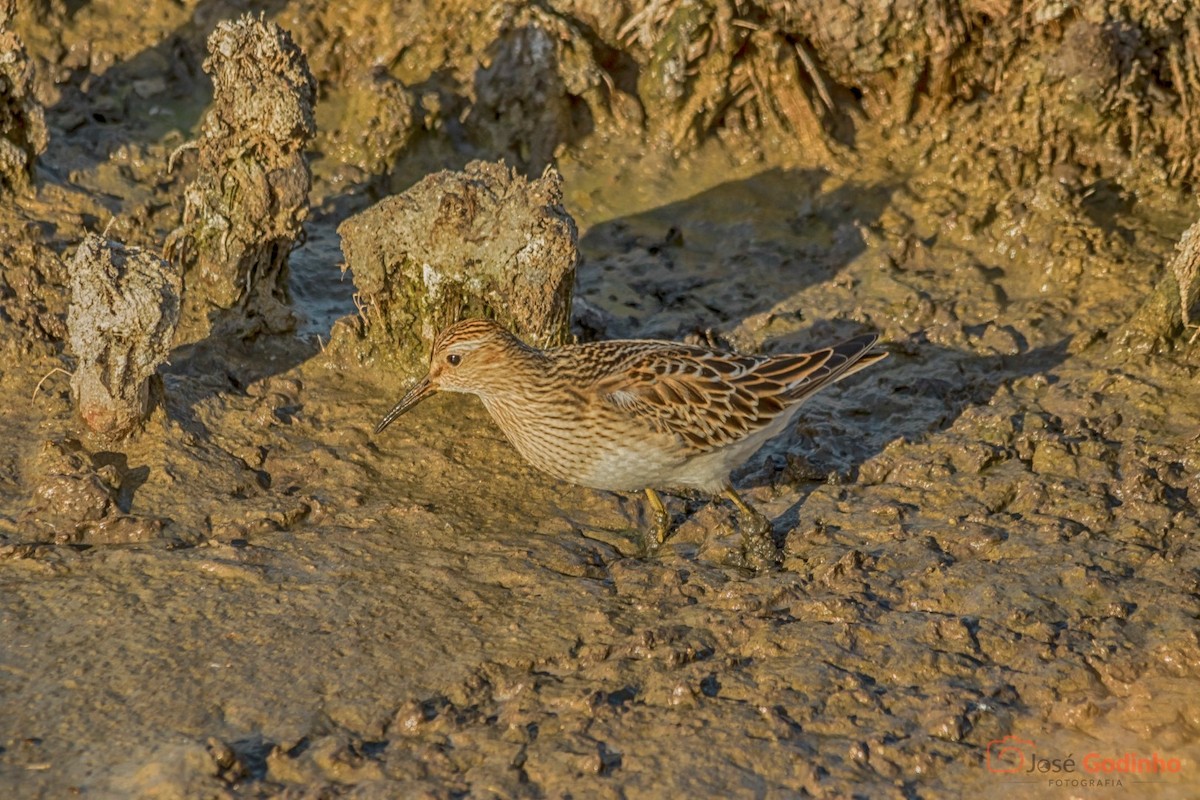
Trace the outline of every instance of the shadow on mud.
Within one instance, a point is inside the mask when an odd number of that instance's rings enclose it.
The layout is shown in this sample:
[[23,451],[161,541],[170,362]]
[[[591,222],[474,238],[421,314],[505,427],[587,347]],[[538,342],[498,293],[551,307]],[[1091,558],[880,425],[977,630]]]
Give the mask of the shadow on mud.
[[[1032,349],[1017,356],[982,356],[927,343],[917,346],[917,357],[895,356],[879,365],[874,375],[856,380],[876,380],[878,388],[871,396],[890,395],[892,406],[904,408],[904,413],[875,416],[862,404],[853,405],[850,413],[861,421],[859,432],[846,447],[827,447],[808,432],[787,434],[768,447],[770,454],[755,459],[734,478],[738,485],[784,487],[798,494],[794,503],[775,520],[776,530],[791,535],[798,526],[800,511],[811,494],[824,483],[851,483],[857,480],[860,465],[882,452],[893,441],[915,441],[949,430],[967,409],[988,405],[997,391],[1019,379],[1052,371],[1067,359],[1069,338],[1055,344]],[[852,385],[843,391],[843,397],[855,393]],[[958,380],[947,378],[947,374],[959,376]],[[925,377],[928,372],[938,377]]]
[[824,193],[820,187],[831,176],[825,170],[773,168],[749,178],[722,183],[681,201],[595,225],[582,238],[577,297],[600,310],[601,322],[583,322],[597,338],[641,337],[676,338],[699,331],[729,331],[750,316],[770,311],[782,300],[812,286],[835,279],[866,247],[860,228],[875,223],[892,194],[891,186],[846,184]]

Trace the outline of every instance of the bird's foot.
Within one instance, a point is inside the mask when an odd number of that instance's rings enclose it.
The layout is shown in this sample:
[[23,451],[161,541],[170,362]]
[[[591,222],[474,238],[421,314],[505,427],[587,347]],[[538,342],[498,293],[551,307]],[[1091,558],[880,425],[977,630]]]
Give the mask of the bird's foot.
[[662,544],[661,535],[656,527],[651,527],[641,531],[641,537],[640,549],[642,557],[647,558],[655,556],[661,548]]
[[773,528],[769,520],[762,514],[755,512],[753,517],[743,520],[742,545],[744,563],[757,571],[763,571],[775,568],[780,562],[781,555],[774,538]]
[[781,554],[776,544],[772,524],[767,517],[744,502],[732,488],[726,491],[726,495],[737,507],[741,513],[742,541],[742,560],[745,565],[757,571],[763,571],[777,567],[781,560]]
[[655,555],[665,541],[670,531],[671,517],[661,499],[653,489],[646,489],[646,495],[653,513],[653,524],[644,532],[643,537],[642,549],[645,556]]
[[664,510],[654,514],[654,523],[642,532],[642,554],[647,557],[655,555],[660,549],[669,534],[671,517],[668,513]]

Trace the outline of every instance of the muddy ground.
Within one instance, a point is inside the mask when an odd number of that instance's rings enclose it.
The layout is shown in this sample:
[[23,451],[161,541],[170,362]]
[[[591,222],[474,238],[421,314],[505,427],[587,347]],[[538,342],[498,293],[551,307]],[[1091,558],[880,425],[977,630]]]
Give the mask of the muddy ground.
[[[871,28],[882,4],[713,3],[499,5],[463,3],[153,2],[133,16],[124,3],[33,1],[9,25],[22,38],[50,136],[26,187],[9,187],[0,206],[0,393],[0,780],[0,795],[30,797],[1190,797],[1200,784],[1199,352],[1174,305],[1161,321],[1136,315],[1164,282],[1177,240],[1199,214],[1194,200],[1197,12],[1142,4],[925,3]],[[371,429],[414,376],[351,345],[359,314],[334,229],[351,215],[433,171],[501,157],[533,177],[554,163],[579,234],[576,335],[705,339],[746,351],[789,351],[876,329],[893,357],[813,399],[795,427],[736,475],[745,496],[770,516],[784,552],[780,568],[757,573],[739,566],[739,525],[727,504],[672,497],[677,532],[654,558],[638,557],[642,500],[560,484],[525,466],[472,398],[445,396],[426,403],[377,438]],[[65,331],[67,264],[88,231],[157,251],[180,222],[199,160],[175,149],[196,136],[212,90],[201,68],[206,34],[244,10],[264,11],[304,49],[319,87],[306,240],[289,258],[294,331],[241,338],[181,325],[152,416],[141,431],[114,444],[88,436],[72,402]],[[1119,771],[1156,755],[1166,772]]]

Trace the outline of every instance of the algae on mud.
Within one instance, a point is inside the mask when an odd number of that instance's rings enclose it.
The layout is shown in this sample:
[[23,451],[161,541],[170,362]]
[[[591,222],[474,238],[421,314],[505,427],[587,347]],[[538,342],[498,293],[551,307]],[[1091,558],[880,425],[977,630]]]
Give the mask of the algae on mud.
[[[795,430],[743,470],[737,484],[787,532],[782,570],[753,578],[726,563],[739,544],[726,509],[672,499],[684,522],[659,559],[631,559],[637,504],[550,481],[521,462],[469,400],[426,405],[381,448],[368,430],[406,377],[297,336],[179,342],[163,374],[166,402],[118,451],[81,437],[61,368],[67,301],[64,253],[105,225],[132,247],[158,248],[179,222],[195,162],[168,176],[166,159],[199,121],[204,41],[213,26],[246,10],[239,2],[65,4],[43,0],[21,7],[12,28],[24,39],[51,134],[30,192],[0,204],[1,434],[12,446],[0,452],[0,791],[9,796],[291,796],[309,794],[653,797],[666,793],[901,797],[1006,796],[1023,789],[1058,798],[1071,788],[1016,785],[987,769],[987,745],[1015,734],[1044,753],[1165,754],[1182,768],[1136,786],[1142,796],[1189,797],[1200,769],[1196,498],[1200,495],[1196,351],[1175,321],[1145,353],[1112,347],[1194,223],[1197,10],[1158,3],[731,3],[737,36],[688,39],[683,68],[727,63],[707,47],[799,44],[792,65],[833,153],[796,141],[797,132],[759,103],[758,59],[737,96],[697,72],[682,83],[707,130],[645,104],[636,80],[657,42],[641,40],[634,3],[552,2],[555,32],[599,70],[598,93],[573,94],[564,57],[530,64],[573,114],[552,148],[470,112],[494,35],[479,4],[269,2],[266,10],[307,53],[332,124],[318,127],[308,242],[288,259],[296,310],[311,320],[355,313],[348,284],[338,283],[333,229],[384,192],[509,148],[555,154],[566,209],[580,226],[577,295],[604,336],[707,337],[748,349],[802,349],[858,325],[881,329],[894,348],[889,368],[812,401]],[[378,115],[345,100],[378,64],[412,94],[380,90]],[[407,100],[414,120],[406,148],[356,154],[387,139],[336,123],[341,108],[370,132],[402,130]],[[643,110],[651,130],[690,130],[679,155],[638,131]],[[508,64],[520,43],[546,41],[530,31],[508,38]],[[856,9],[882,34],[865,42]],[[659,3],[650,32],[679,4]]]

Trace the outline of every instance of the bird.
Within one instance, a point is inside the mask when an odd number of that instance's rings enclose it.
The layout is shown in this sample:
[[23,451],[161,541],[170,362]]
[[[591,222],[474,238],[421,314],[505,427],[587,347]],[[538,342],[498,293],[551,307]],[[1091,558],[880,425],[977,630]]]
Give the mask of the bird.
[[668,538],[671,520],[658,490],[693,490],[728,498],[745,518],[743,533],[746,538],[769,539],[770,521],[738,496],[729,475],[771,439],[785,430],[805,400],[822,388],[880,361],[888,354],[874,348],[878,337],[871,333],[804,354],[745,355],[665,340],[608,340],[540,349],[529,345],[494,320],[468,319],[449,325],[433,340],[428,371],[386,414],[374,429],[377,435],[425,399],[440,391],[475,394],[516,451],[536,469],[567,482],[605,491],[644,492],[655,518],[645,546],[653,550]]

